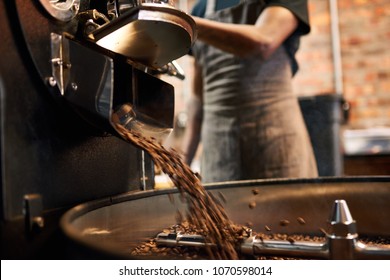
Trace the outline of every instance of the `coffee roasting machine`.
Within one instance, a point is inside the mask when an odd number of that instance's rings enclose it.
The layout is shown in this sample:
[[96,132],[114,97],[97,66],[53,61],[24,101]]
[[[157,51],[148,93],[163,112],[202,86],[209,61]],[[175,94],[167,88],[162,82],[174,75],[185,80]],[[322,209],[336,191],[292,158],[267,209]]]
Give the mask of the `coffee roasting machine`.
[[[3,15],[0,19],[1,51],[0,67],[1,145],[1,259],[57,259],[134,258],[130,251],[142,242],[154,237],[163,246],[178,246],[189,241],[197,246],[203,242],[199,236],[185,236],[178,232],[161,233],[162,229],[174,225],[177,211],[186,212],[186,205],[177,189],[154,190],[153,162],[148,154],[122,138],[115,127],[117,123],[148,136],[162,140],[173,128],[174,91],[172,85],[162,81],[158,76],[166,74],[183,78],[183,73],[174,60],[187,53],[196,38],[196,27],[191,17],[175,8],[170,1],[92,0],[1,0],[0,5]],[[389,247],[364,246],[357,240],[358,236],[390,238],[390,176],[374,177],[324,177],[313,179],[283,179],[217,183],[204,186],[212,193],[224,196],[227,215],[238,224],[251,224],[254,231],[264,231],[265,226],[273,233],[290,234],[323,235],[322,228],[327,231],[327,241],[321,244],[281,242],[261,242],[249,234],[240,249],[245,253],[273,254],[294,257],[323,258],[369,258],[390,259]],[[297,222],[298,217],[305,220],[305,224]],[[290,222],[281,226],[281,220]]]
[[60,240],[55,240],[59,217],[67,207],[86,201],[131,191],[151,189],[154,185],[154,167],[149,155],[121,138],[115,128],[113,115],[117,117],[116,121],[155,139],[164,138],[173,129],[174,103],[174,91],[173,86],[159,79],[159,75],[166,74],[183,78],[183,73],[174,60],[188,53],[196,37],[195,25],[191,17],[175,8],[170,1],[84,0],[21,0],[9,1],[1,0],[0,5],[3,15],[0,20],[1,45],[1,78],[0,82],[1,106],[1,214],[2,218],[1,237],[3,258],[46,258],[52,255],[61,257]]

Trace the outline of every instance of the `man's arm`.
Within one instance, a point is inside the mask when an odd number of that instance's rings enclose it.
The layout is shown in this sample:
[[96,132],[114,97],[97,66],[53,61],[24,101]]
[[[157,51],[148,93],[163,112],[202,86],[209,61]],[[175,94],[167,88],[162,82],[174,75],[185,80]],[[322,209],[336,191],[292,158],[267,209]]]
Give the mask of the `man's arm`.
[[298,25],[298,20],[294,14],[289,10],[280,6],[272,6],[264,9],[254,25],[250,25],[222,23],[197,17],[193,17],[198,27],[198,39],[217,48],[241,57],[260,56],[266,59],[279,47],[288,36],[294,32]]

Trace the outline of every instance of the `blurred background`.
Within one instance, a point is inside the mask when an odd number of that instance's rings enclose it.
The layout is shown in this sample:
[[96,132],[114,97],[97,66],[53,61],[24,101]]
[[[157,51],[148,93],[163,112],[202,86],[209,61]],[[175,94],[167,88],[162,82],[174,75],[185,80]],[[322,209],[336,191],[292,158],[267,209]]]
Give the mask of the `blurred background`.
[[[297,57],[300,64],[300,70],[294,78],[294,91],[299,98],[319,163],[320,175],[330,176],[335,175],[375,175],[390,174],[390,15],[390,0],[311,0],[309,4],[310,20],[312,29],[309,35],[302,37],[301,44]],[[186,121],[186,103],[191,90],[191,57],[185,56],[177,61],[187,74],[184,81],[169,77],[163,77],[175,86],[175,106],[176,124],[173,132],[164,144],[180,150],[181,139]],[[176,7],[188,13],[196,1],[192,0],[176,0]],[[197,170],[200,164],[196,160],[192,167]]]

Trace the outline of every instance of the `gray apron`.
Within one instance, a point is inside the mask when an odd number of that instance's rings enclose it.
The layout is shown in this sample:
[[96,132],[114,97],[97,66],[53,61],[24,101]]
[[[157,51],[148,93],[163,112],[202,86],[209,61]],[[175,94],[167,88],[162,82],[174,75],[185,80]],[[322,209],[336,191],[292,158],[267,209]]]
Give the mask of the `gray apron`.
[[[203,148],[201,164],[201,173],[204,183],[235,180],[273,178],[314,177],[318,176],[316,164],[312,148],[297,99],[293,94],[291,82],[292,74],[291,65],[283,45],[270,58],[264,61],[259,57],[252,57],[245,60],[200,42],[196,42],[193,51],[195,57],[202,67],[203,71],[203,94],[204,110],[201,139]],[[254,24],[259,15],[265,6],[265,1],[243,1],[237,6],[215,12],[215,0],[209,1],[206,11],[206,18],[222,22]]]

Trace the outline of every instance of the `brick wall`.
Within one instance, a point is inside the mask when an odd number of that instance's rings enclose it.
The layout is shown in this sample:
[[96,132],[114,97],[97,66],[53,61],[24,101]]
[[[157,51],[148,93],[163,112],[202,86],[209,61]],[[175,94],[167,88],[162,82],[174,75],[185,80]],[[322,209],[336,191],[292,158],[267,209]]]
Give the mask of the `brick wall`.
[[309,2],[309,11],[311,28],[311,32],[302,38],[300,48],[297,54],[297,58],[300,66],[299,71],[294,78],[294,91],[299,95],[314,95],[334,92],[334,83],[331,42],[330,21],[329,6],[327,0],[313,0]]
[[[348,124],[352,127],[368,127],[385,125],[390,126],[390,0],[338,0],[338,5],[340,40],[342,69],[343,93],[345,98],[351,105],[350,118]],[[329,4],[329,0],[311,0],[309,3],[312,32],[302,40],[302,45],[298,55],[298,59],[301,65],[300,73],[294,78],[294,90],[299,95],[312,95],[335,92],[331,41]]]

